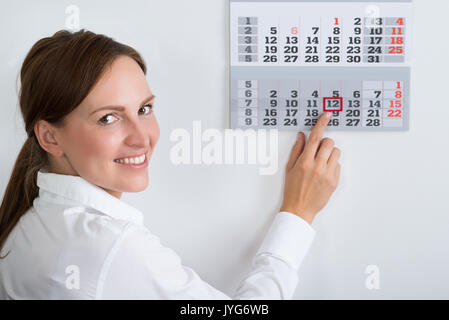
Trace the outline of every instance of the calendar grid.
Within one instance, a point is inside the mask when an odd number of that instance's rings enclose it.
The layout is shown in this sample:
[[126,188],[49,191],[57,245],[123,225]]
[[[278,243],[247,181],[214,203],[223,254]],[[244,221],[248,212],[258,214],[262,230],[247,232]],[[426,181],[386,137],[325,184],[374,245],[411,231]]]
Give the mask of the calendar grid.
[[[380,127],[391,126],[397,127],[403,124],[405,116],[402,111],[403,106],[402,81],[388,81],[388,88],[385,80],[375,81],[369,81],[359,80],[360,91],[357,95],[357,87],[350,88],[343,80],[336,81],[338,92],[331,87],[334,82],[325,80],[317,80],[317,94],[310,99],[306,100],[306,94],[302,86],[302,79],[294,82],[284,82],[280,79],[275,80],[272,92],[264,82],[254,78],[250,80],[244,79],[238,81],[242,86],[241,98],[243,113],[239,113],[242,120],[242,125],[249,127],[261,127],[268,126],[278,128],[311,126],[303,121],[311,117],[315,123],[321,111],[324,112],[325,99],[340,98],[341,102],[331,107],[334,121],[329,126],[343,126],[344,121],[351,122],[359,118],[361,122],[350,126],[361,127],[376,126]],[[261,95],[260,86],[266,90]],[[348,94],[352,94],[356,100],[352,100]],[[392,105],[389,107],[385,106],[388,101]],[[266,110],[261,116],[259,110]],[[269,103],[264,107],[264,99]],[[294,110],[296,110],[295,116],[291,118]],[[307,90],[313,91],[310,85]],[[261,119],[265,116],[266,123]],[[283,88],[290,88],[284,91]],[[264,98],[268,94],[268,99]],[[298,89],[297,93],[294,88]]]
[[[309,21],[302,25],[301,17],[298,17],[298,27],[287,23],[282,25],[282,16],[276,16],[276,22],[271,28],[269,22],[259,24],[260,17],[254,16],[237,16],[238,24],[237,50],[238,58],[237,63],[247,64],[288,65],[310,64],[315,65],[331,64],[352,66],[357,65],[367,65],[391,63],[405,63],[407,43],[406,27],[404,27],[405,17],[354,18],[353,31],[349,27],[351,23],[347,17],[338,15],[333,18],[326,16],[326,23],[330,23],[333,32],[323,34],[323,16],[319,16],[319,27],[314,27],[313,21]],[[296,44],[287,49],[295,50],[292,52],[283,50],[281,45],[286,36],[288,40],[286,44]],[[306,33],[306,26],[313,28],[311,34]],[[294,43],[289,42],[293,34],[295,39]],[[301,43],[307,40],[307,45],[303,47]],[[293,55],[286,56],[287,51]],[[261,53],[264,59],[258,58]],[[262,36],[268,31],[268,36]],[[322,42],[328,40],[324,45]],[[231,38],[231,47],[233,42]]]
[[232,128],[277,128],[287,130],[312,128],[321,113],[327,110],[333,113],[328,129],[378,131],[389,130],[393,131],[408,130],[410,99],[410,74],[411,4],[405,2],[398,4],[393,1],[386,2],[382,0],[375,4],[381,14],[374,12],[367,13],[365,5],[358,2],[296,1],[292,0],[287,2],[231,0],[230,25],[231,124]]

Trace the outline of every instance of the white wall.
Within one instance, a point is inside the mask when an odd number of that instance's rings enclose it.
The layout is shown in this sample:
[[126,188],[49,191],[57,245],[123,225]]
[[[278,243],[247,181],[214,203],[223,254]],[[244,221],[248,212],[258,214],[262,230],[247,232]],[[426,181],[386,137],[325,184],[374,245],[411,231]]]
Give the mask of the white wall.
[[[0,169],[0,192],[4,191],[14,162],[25,137],[21,116],[17,106],[16,79],[23,59],[34,42],[65,27],[65,8],[72,3],[79,7],[81,27],[111,36],[117,40],[133,46],[142,53],[149,66],[148,81],[157,98],[155,110],[161,129],[161,137],[150,164],[150,186],[144,193],[124,195],[123,200],[145,211],[145,225],[162,239],[162,243],[174,249],[183,258],[183,263],[195,269],[203,279],[230,295],[249,269],[251,261],[281,201],[284,165],[294,140],[294,132],[281,132],[279,136],[279,172],[272,176],[261,176],[255,165],[173,165],[170,161],[169,152],[174,143],[169,140],[170,133],[177,128],[192,130],[192,121],[201,119],[203,128],[226,129],[228,124],[228,2],[216,0],[86,1],[21,1],[2,1],[0,13],[0,91],[1,110],[0,125],[2,158]],[[339,188],[312,225],[317,232],[315,240],[300,270],[300,282],[294,299],[332,299],[449,298],[449,171],[448,167],[449,109],[448,98],[449,49],[446,21],[449,4],[446,0],[415,0],[410,131],[397,133],[333,132],[327,134],[343,150],[341,181]],[[365,267],[376,264],[380,271],[380,290],[368,290],[365,286]]]

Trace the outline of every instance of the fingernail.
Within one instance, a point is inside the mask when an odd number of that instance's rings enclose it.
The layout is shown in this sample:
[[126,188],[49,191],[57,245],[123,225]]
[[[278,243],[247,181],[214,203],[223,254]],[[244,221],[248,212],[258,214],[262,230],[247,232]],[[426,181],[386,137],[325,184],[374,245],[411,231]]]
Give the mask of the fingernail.
[[332,114],[331,112],[325,112],[326,119],[327,118],[331,118]]

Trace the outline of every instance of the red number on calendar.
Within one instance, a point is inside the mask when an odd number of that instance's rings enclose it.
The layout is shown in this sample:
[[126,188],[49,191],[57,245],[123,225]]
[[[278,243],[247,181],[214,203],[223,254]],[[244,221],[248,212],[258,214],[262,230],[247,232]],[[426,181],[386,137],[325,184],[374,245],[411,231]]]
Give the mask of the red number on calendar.
[[397,99],[402,98],[402,92],[400,91],[396,91],[395,96]]
[[403,44],[403,38],[401,37],[392,37],[391,40],[391,44]]
[[339,25],[339,18],[333,18],[335,19],[335,23],[333,24],[338,25]]
[[399,25],[404,25],[403,18],[400,18],[396,20],[396,23]]
[[401,83],[399,80],[397,83],[397,89],[401,89]]
[[291,34],[298,34],[298,27],[292,27],[291,30]]
[[403,111],[399,110],[388,110],[388,115],[386,116],[391,117],[401,117],[401,112]]
[[394,108],[394,107],[398,108],[402,107],[402,102],[399,100],[390,100],[390,108]]
[[392,30],[392,34],[395,35],[400,35],[404,34],[402,32],[402,28],[398,27],[400,28],[393,27]]
[[403,52],[403,47],[399,47],[391,46],[389,48],[389,53],[392,54],[402,54]]

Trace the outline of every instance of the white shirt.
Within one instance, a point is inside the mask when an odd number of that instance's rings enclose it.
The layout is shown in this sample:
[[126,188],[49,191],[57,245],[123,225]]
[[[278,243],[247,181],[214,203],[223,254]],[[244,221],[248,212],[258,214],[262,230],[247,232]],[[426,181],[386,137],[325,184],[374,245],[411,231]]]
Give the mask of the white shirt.
[[277,213],[264,240],[252,261],[252,270],[240,283],[234,295],[230,297],[202,280],[194,270],[182,264],[178,254],[161,244],[160,239],[144,226],[142,212],[111,195],[99,187],[78,176],[63,175],[44,172],[40,170],[37,177],[39,196],[34,200],[33,205],[21,218],[8,237],[1,252],[3,257],[10,250],[9,256],[0,260],[0,299],[291,299],[298,282],[298,269],[314,238],[315,231],[306,221],[288,211]]

